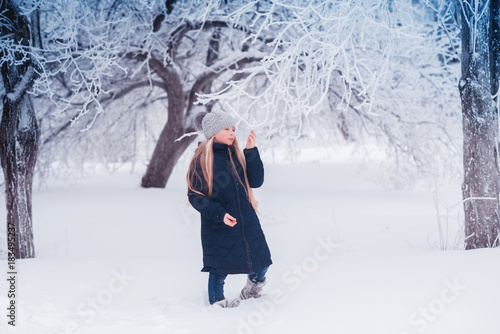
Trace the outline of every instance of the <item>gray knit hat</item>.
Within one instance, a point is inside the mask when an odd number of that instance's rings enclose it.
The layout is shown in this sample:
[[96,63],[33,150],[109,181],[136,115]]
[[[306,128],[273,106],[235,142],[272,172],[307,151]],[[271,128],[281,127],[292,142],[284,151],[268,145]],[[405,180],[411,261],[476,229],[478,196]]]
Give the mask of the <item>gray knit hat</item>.
[[199,131],[201,130],[206,138],[209,139],[213,136],[218,132],[223,129],[230,126],[235,127],[236,122],[235,122],[234,118],[227,113],[221,112],[209,112],[211,113],[204,112],[200,112],[195,116],[194,122],[195,128]]

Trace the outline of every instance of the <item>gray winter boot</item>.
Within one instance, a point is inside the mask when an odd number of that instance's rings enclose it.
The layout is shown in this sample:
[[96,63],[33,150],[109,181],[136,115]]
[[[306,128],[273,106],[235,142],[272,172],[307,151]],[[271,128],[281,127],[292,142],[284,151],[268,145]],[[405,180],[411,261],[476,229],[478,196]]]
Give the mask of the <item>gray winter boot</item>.
[[218,306],[224,308],[233,308],[239,306],[240,302],[238,299],[232,300],[223,299],[214,303],[213,305]]
[[245,286],[242,290],[240,294],[240,298],[243,300],[251,298],[257,298],[261,297],[261,293],[263,288],[266,283],[266,279],[265,278],[263,282],[254,282],[247,278],[247,282]]

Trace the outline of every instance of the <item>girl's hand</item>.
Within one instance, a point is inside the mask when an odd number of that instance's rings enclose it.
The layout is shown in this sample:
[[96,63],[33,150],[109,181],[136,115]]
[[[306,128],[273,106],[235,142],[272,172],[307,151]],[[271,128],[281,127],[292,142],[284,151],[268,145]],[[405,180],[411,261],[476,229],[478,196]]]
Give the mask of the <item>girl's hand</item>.
[[254,131],[252,129],[248,137],[248,139],[246,144],[246,148],[249,149],[251,149],[255,147],[256,145],[256,135]]
[[227,213],[226,213],[224,217],[224,223],[229,226],[232,227],[233,227],[237,224],[236,219]]

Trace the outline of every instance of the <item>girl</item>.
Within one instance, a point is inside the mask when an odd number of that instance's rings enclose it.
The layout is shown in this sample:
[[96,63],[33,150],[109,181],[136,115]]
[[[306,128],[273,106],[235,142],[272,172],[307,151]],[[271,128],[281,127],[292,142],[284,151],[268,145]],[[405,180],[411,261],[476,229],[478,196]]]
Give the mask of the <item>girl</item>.
[[265,275],[268,268],[272,263],[269,249],[257,215],[257,204],[251,188],[256,188],[262,186],[264,175],[263,165],[256,144],[256,136],[253,129],[248,137],[245,151],[241,152],[235,134],[235,121],[228,113],[213,112],[198,114],[195,119],[195,127],[203,132],[206,140],[200,143],[190,163],[187,175],[188,195],[190,203],[201,215],[201,234],[203,254],[203,272],[209,272],[208,288],[209,302],[222,307],[235,307],[239,305],[239,300],[225,300],[223,289],[225,279],[228,274],[248,274],[247,282],[240,294],[240,299],[259,298],[266,281]]

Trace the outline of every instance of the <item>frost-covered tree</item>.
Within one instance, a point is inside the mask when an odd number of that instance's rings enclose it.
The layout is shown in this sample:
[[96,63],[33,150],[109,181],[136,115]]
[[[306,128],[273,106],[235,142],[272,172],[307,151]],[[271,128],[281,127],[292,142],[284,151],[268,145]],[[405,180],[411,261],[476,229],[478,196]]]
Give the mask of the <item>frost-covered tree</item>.
[[[54,141],[77,127],[87,129],[94,134],[95,120],[111,113],[125,122],[132,121],[128,107],[123,108],[122,101],[143,100],[143,109],[163,98],[165,105],[156,107],[165,109],[166,120],[159,134],[142,182],[143,187],[164,187],[179,157],[196,137],[185,137],[181,140],[175,141],[186,133],[194,131],[191,124],[192,115],[200,110],[211,110],[214,104],[199,107],[195,105],[198,93],[210,93],[223,88],[227,80],[241,78],[233,72],[249,63],[261,60],[264,55],[260,50],[265,47],[265,40],[260,40],[256,43],[241,43],[248,35],[254,9],[259,7],[251,2],[232,3],[225,1],[206,2],[199,0],[185,1],[138,1],[110,1],[107,5],[100,3],[95,12],[88,13],[84,18],[98,16],[99,12],[108,13],[101,19],[108,23],[105,29],[84,31],[84,41],[93,41],[80,46],[83,52],[101,50],[115,55],[114,61],[120,65],[111,70],[106,77],[98,74],[99,81],[93,81],[89,87],[98,87],[90,92],[99,93],[99,97],[95,94],[83,94],[67,83],[73,78],[76,67],[70,66],[65,71],[51,72],[51,88],[47,88],[60,110],[67,115],[61,122],[50,120],[44,124],[51,127],[42,140],[44,144],[52,146],[66,145],[65,141],[60,142]],[[248,21],[246,25],[234,25],[228,15],[241,6],[248,6]],[[97,140],[83,133],[74,133],[68,140],[72,141],[76,136],[91,141]],[[86,69],[93,69],[95,64],[87,64]],[[95,77],[90,73],[83,73],[85,77]],[[76,38],[82,43],[80,34]]]
[[462,104],[463,126],[463,154],[464,180],[462,188],[465,216],[466,248],[470,249],[499,246],[500,233],[500,216],[499,197],[500,189],[498,101],[500,51],[500,32],[499,28],[500,18],[500,5],[498,1],[479,0],[464,0],[456,2],[461,11],[462,65],[462,75],[459,85]]
[[[407,180],[408,168],[430,171],[439,165],[429,158],[433,153],[429,147],[438,140],[454,154],[457,149],[444,138],[453,136],[443,124],[453,122],[454,118],[445,118],[453,104],[440,98],[441,86],[448,87],[455,77],[454,68],[442,66],[431,43],[425,43],[424,32],[434,38],[432,29],[422,30],[423,23],[413,17],[425,12],[412,1],[245,1],[235,2],[219,1],[209,2],[193,0],[188,1],[151,2],[148,8],[143,2],[123,1],[101,2],[97,9],[105,14],[106,28],[84,31],[85,40],[94,41],[90,46],[80,45],[91,53],[108,50],[104,46],[111,43],[118,65],[106,78],[101,75],[88,86],[101,95],[97,98],[91,94],[75,94],[69,82],[74,75],[73,66],[52,76],[53,87],[49,94],[69,116],[59,124],[50,118],[43,126],[50,125],[50,131],[42,131],[42,142],[51,146],[67,145],[66,141],[54,141],[67,131],[77,128],[96,128],[94,120],[112,114],[136,128],[136,121],[115,108],[122,101],[133,99],[140,100],[154,90],[157,95],[151,101],[163,99],[168,114],[142,181],[144,187],[164,187],[178,158],[195,137],[176,139],[191,130],[192,115],[200,108],[193,104],[197,99],[197,94],[206,94],[202,101],[209,110],[216,100],[218,107],[237,114],[242,122],[249,126],[265,128],[268,138],[283,138],[283,130],[293,140],[307,137],[303,135],[318,120],[317,134],[308,134],[310,138],[332,133],[331,128],[337,128],[344,139],[363,142],[362,133],[377,137],[385,142],[393,158],[397,161],[399,180]],[[84,137],[90,142],[98,142],[94,131],[66,136],[69,141]],[[419,135],[427,138],[429,145],[423,145]],[[87,70],[84,75],[91,78],[97,75]],[[439,153],[443,162],[454,161]],[[82,17],[92,17],[97,14],[90,12]],[[52,150],[51,156],[62,150]],[[218,91],[223,94],[209,94]]]
[[[37,159],[40,133],[33,97],[43,94],[53,101],[60,111],[64,111],[67,107],[79,102],[80,107],[75,119],[84,116],[92,107],[99,109],[98,97],[102,92],[102,82],[115,68],[123,70],[116,63],[117,53],[112,41],[107,40],[102,36],[108,36],[113,25],[111,19],[103,19],[107,11],[98,11],[104,2],[56,1],[25,1],[7,0],[0,2],[0,61],[4,95],[3,99],[2,120],[0,126],[0,153],[5,181],[7,216],[7,231],[15,231],[15,241],[12,246],[9,239],[9,248],[13,248],[16,258],[29,258],[35,256],[33,236],[31,204],[33,173]],[[68,85],[71,94],[57,98],[60,86]],[[69,73],[68,80],[54,85],[61,73]],[[120,18],[114,22],[124,20]]]
[[[263,41],[250,46],[249,43],[243,43],[250,29],[249,24],[236,25],[229,20],[229,14],[241,6],[248,6],[245,1],[232,4],[225,1],[207,3],[203,1],[178,1],[173,4],[172,12],[168,11],[165,17],[162,13],[154,19],[156,38],[160,40],[166,48],[159,45],[145,53],[130,54],[131,59],[142,62],[147,59],[147,68],[150,69],[149,77],[160,81],[165,89],[168,97],[168,119],[159,137],[142,182],[142,187],[165,187],[171,173],[179,158],[189,145],[197,137],[183,137],[185,133],[193,132],[192,121],[193,114],[201,109],[195,107],[198,93],[211,93],[214,89],[223,89],[226,80],[240,78],[232,72],[250,63],[260,61],[264,54],[260,51],[266,46]],[[211,110],[214,104],[207,104],[207,111]],[[250,3],[249,8],[254,8],[254,4]]]
[[[265,130],[269,137],[279,137],[293,131],[298,142],[307,137],[329,145],[347,140],[358,143],[360,147],[376,138],[380,146],[385,146],[390,163],[386,165],[396,180],[395,184],[404,185],[417,170],[424,174],[440,176],[447,170],[455,170],[460,149],[456,143],[459,138],[459,97],[455,86],[459,75],[456,47],[459,43],[457,30],[445,31],[434,13],[423,2],[406,0],[392,1],[276,1],[262,5],[253,24],[252,40],[262,36],[274,36],[270,45],[273,49],[262,61],[240,70],[246,76],[240,80],[230,82],[230,87],[216,94],[201,96],[201,102],[207,102],[217,98],[226,109],[234,111],[245,124]],[[229,16],[237,24],[246,20],[244,6]],[[253,88],[255,80],[261,83],[257,90]]]
[[[32,47],[40,48],[40,36],[37,11],[32,11],[29,18],[22,14],[16,4],[10,0],[0,1],[0,32],[1,42],[0,55],[1,72],[4,89],[2,118],[0,124],[0,157],[5,180],[5,188],[7,211],[8,250],[13,251],[16,258],[33,258],[35,254],[33,239],[31,196],[34,170],[37,157],[40,133],[37,122],[31,97],[26,91],[34,84],[39,70],[37,62],[26,50]],[[5,45],[11,44],[12,48]]]

